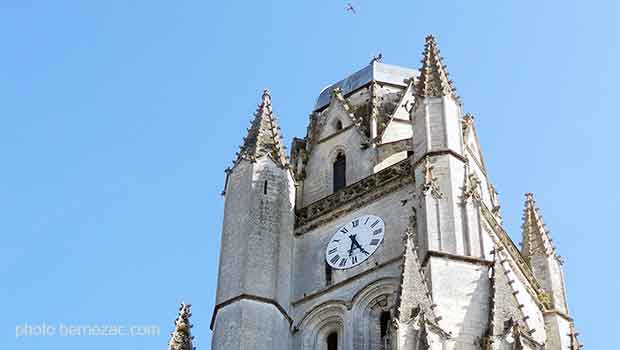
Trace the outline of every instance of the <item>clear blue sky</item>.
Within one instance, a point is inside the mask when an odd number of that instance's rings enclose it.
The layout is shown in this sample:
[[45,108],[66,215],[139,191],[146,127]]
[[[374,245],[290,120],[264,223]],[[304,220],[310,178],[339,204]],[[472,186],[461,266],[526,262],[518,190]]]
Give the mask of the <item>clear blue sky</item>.
[[[180,300],[193,302],[194,333],[198,349],[210,349],[209,323],[213,307],[222,212],[223,171],[233,158],[264,87],[269,87],[287,141],[305,134],[309,113],[320,88],[366,65],[373,55],[382,51],[385,63],[418,67],[426,33],[435,34],[466,110],[474,113],[491,178],[499,189],[507,229],[518,242],[524,191],[533,191],[561,254],[566,257],[566,275],[570,307],[585,344],[590,349],[620,349],[618,260],[619,142],[618,83],[620,79],[619,6],[616,1],[430,1],[350,0],[357,9],[355,16],[345,12],[346,0],[294,1],[64,1],[0,0],[0,160],[0,349],[165,349]],[[159,325],[163,334],[151,337],[14,337],[17,324],[107,325]]]

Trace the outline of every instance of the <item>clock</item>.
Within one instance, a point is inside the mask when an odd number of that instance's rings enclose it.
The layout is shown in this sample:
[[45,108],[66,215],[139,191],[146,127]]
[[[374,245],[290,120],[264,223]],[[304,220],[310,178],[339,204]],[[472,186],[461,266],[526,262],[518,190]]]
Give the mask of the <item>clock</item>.
[[327,246],[326,251],[326,260],[329,265],[336,269],[347,269],[359,265],[371,256],[377,249],[383,241],[385,228],[384,222],[380,217],[373,215],[364,215],[354,219],[338,229],[334,234]]

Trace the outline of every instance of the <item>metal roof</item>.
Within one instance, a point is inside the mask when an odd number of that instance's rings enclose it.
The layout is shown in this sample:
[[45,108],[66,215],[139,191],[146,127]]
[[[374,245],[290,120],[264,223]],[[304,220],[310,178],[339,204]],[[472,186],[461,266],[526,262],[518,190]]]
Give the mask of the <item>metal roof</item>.
[[323,89],[317,99],[314,110],[320,109],[330,103],[331,95],[332,90],[337,87],[341,88],[343,96],[370,82],[373,80],[406,87],[404,80],[412,77],[416,77],[420,74],[418,70],[394,65],[385,64],[374,61],[372,63],[342,80]]

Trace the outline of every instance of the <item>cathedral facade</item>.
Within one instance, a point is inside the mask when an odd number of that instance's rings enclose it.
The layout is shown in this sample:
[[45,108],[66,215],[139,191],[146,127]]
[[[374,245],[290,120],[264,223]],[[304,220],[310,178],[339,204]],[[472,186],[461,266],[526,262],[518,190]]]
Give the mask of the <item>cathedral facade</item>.
[[[211,322],[213,350],[287,349],[298,350],[478,350],[483,349],[578,350],[580,346],[567,305],[562,263],[554,248],[532,194],[526,194],[522,228],[523,244],[519,249],[503,229],[498,196],[486,168],[472,115],[464,112],[432,35],[427,37],[420,69],[413,69],[385,64],[376,59],[363,69],[321,91],[310,116],[306,137],[294,138],[290,155],[286,155],[269,92],[265,91],[248,133],[232,166],[226,170],[224,222],[222,231],[217,294]],[[188,306],[183,305],[175,333],[176,345],[189,341]]]

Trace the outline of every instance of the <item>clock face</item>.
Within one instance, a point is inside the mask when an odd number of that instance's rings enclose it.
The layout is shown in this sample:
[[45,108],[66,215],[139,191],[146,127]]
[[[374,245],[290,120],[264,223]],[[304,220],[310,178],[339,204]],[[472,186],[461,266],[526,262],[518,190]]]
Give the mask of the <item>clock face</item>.
[[359,265],[371,256],[383,241],[385,226],[384,222],[380,217],[372,215],[364,215],[356,218],[341,227],[335,232],[326,249],[326,260],[329,265],[336,269],[347,269]]

